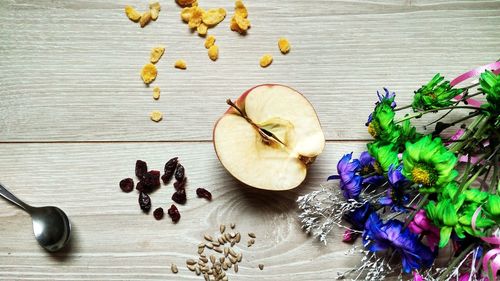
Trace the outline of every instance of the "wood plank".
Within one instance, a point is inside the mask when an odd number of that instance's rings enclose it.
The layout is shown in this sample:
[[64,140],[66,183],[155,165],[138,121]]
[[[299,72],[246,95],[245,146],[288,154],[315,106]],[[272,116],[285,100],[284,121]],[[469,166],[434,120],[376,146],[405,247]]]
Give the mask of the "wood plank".
[[[2,183],[23,200],[36,206],[57,205],[66,211],[73,224],[73,237],[70,249],[52,256],[40,249],[34,240],[28,215],[0,199],[0,279],[15,280],[38,280],[42,279],[61,280],[200,280],[183,266],[186,259],[195,256],[198,244],[205,232],[215,233],[221,223],[235,222],[240,232],[256,232],[257,242],[252,248],[241,247],[244,257],[239,273],[231,280],[325,280],[335,276],[337,271],[357,264],[357,257],[343,255],[350,246],[340,242],[343,231],[337,230],[329,237],[327,246],[309,237],[300,228],[295,201],[298,195],[315,190],[331,174],[335,172],[336,162],[344,152],[360,152],[365,147],[363,142],[328,143],[325,151],[313,166],[304,185],[289,192],[263,192],[244,187],[227,174],[216,158],[211,143],[109,144],[4,144],[0,146],[0,175]],[[155,221],[153,217],[142,214],[137,204],[137,193],[122,193],[117,186],[120,179],[133,176],[135,159],[147,160],[150,169],[161,169],[168,157],[179,156],[189,177],[187,205],[179,207],[182,218],[175,226],[168,217],[161,221]],[[152,194],[153,208],[170,206],[173,189],[170,184]],[[195,198],[194,189],[201,186],[213,191],[213,202]],[[168,268],[172,262],[179,266],[181,272],[174,276]],[[259,263],[266,264],[263,272],[256,267]],[[244,234],[243,243],[249,239]]]
[[[260,83],[282,83],[292,86],[306,95],[317,109],[328,140],[352,140],[369,137],[363,125],[374,102],[376,90],[386,86],[400,94],[399,101],[408,101],[413,91],[439,71],[451,78],[470,68],[498,59],[500,12],[500,1],[343,1],[321,0],[315,2],[292,0],[285,5],[279,0],[251,1],[247,3],[253,27],[246,38],[228,30],[228,19],[209,32],[216,35],[220,50],[220,59],[214,63],[209,60],[201,38],[191,33],[179,18],[179,9],[173,1],[161,1],[164,8],[157,21],[142,29],[128,20],[123,13],[124,4],[132,4],[144,11],[147,4],[140,0],[100,1],[18,1],[0,0],[0,142],[35,141],[86,141],[211,140],[212,125],[226,107],[224,102],[227,97],[235,98],[247,88]],[[159,64],[159,77],[153,85],[162,87],[162,98],[157,103],[151,99],[151,88],[144,87],[138,75],[140,69],[147,60],[150,48],[158,44],[166,44],[167,53]],[[291,54],[282,57],[277,50],[276,41],[281,36],[287,36],[292,44]],[[265,70],[258,67],[258,58],[267,51],[275,56],[274,64]],[[148,119],[149,112],[156,109],[164,111],[165,120],[157,125]],[[214,0],[200,4],[224,7],[232,14],[232,1]],[[172,67],[174,59],[185,58],[189,69],[181,72]]]

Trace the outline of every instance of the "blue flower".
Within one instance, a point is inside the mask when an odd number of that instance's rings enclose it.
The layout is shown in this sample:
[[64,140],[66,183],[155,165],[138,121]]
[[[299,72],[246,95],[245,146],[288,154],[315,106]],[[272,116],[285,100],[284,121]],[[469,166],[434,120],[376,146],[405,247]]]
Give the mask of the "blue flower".
[[374,209],[368,202],[363,205],[349,212],[344,215],[344,219],[351,224],[353,229],[358,230],[363,230],[367,219],[374,210]]
[[408,204],[410,198],[408,194],[405,194],[405,186],[408,182],[402,174],[402,167],[401,165],[394,169],[394,165],[390,165],[388,173],[388,180],[390,185],[387,189],[387,196],[379,198],[379,203],[384,206],[390,206],[392,211],[399,212],[406,212],[406,208],[404,205]]
[[381,174],[381,169],[377,165],[375,158],[374,158],[370,155],[368,151],[363,151],[365,152],[362,152],[359,159],[360,163],[360,175],[363,176],[375,173],[375,174],[371,176],[367,176],[367,177],[363,179],[363,184],[370,184],[377,185],[381,184],[385,181],[385,177]]
[[362,177],[356,174],[360,167],[360,160],[354,159],[351,163],[352,156],[352,152],[349,154],[345,154],[338,163],[337,166],[338,175],[329,176],[327,180],[336,179],[340,179],[340,189],[342,190],[343,194],[346,199],[354,199],[358,197],[361,192],[362,186]]
[[[390,102],[390,106],[393,110],[396,106],[396,102],[394,101],[395,97],[395,92],[390,93],[388,89],[384,87],[385,95],[381,95],[379,91],[377,91],[377,94],[379,101],[375,103],[377,104],[386,102]],[[365,125],[368,126],[371,122],[373,118],[373,114],[372,112],[369,116],[367,121]]]
[[408,228],[404,229],[403,222],[393,219],[389,220],[384,224],[376,213],[372,212],[365,224],[365,230],[363,234],[363,244],[372,252],[378,252],[391,249],[396,253],[400,255],[404,272],[408,273],[415,269],[432,266],[435,256],[428,247],[420,242],[417,235],[412,233]]

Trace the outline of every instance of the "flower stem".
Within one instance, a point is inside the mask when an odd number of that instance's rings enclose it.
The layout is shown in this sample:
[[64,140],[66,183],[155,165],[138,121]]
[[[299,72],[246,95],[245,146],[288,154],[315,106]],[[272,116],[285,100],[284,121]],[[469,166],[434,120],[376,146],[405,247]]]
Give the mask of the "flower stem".
[[447,278],[447,276],[462,259],[477,245],[471,244],[465,249],[465,250],[461,252],[459,256],[454,259],[453,260],[447,267],[447,269],[441,274],[437,280],[437,281],[446,280]]
[[434,113],[438,111],[454,109],[465,109],[478,110],[482,110],[482,109],[477,107],[471,106],[453,106],[449,107],[445,107],[441,108],[433,109],[422,111],[412,115],[407,116],[402,119],[395,122],[396,123],[400,123],[407,120],[415,118],[419,118],[428,113]]
[[408,226],[415,216],[416,214],[422,207],[427,201],[429,194],[425,194],[422,198],[418,203],[414,211],[412,211],[411,215],[407,218],[403,228],[402,231],[408,227]]
[[410,108],[413,106],[410,104],[405,106],[395,108],[394,111],[399,111],[405,109]]

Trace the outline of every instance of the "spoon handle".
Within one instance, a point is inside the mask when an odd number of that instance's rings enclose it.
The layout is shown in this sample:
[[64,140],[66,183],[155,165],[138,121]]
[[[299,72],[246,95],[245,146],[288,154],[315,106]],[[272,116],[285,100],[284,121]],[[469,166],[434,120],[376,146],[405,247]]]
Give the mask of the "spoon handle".
[[0,183],[0,195],[12,203],[25,210],[26,211],[30,210],[30,206],[26,204],[15,196],[10,192]]

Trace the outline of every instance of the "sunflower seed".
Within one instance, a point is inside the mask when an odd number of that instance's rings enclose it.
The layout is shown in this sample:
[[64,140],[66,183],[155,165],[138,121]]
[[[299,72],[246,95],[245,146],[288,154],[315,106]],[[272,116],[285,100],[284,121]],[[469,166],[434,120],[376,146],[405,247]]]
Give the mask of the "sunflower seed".
[[206,273],[204,273],[204,277],[205,281],[210,281],[209,275]]
[[238,262],[241,262],[242,260],[242,253],[238,253],[237,257],[236,257]]
[[260,270],[263,270],[264,269],[264,265],[263,264],[259,264],[258,266]]
[[220,227],[220,233],[223,234],[226,228],[227,227],[223,224],[221,224]]
[[230,224],[231,229],[234,229],[236,225],[233,223]]
[[207,245],[206,244],[205,242],[201,242],[198,246],[198,248],[203,248]]
[[213,249],[213,244],[209,242],[209,243],[206,244],[206,247],[210,249]]
[[222,279],[222,281],[228,281],[228,277],[226,276],[225,275]]
[[171,266],[171,270],[174,274],[178,273],[178,269],[176,265],[172,263]]
[[226,270],[228,269],[228,265],[226,263],[222,263],[222,267],[225,271]]
[[204,235],[205,240],[209,241],[210,242],[214,241],[213,240],[213,237],[207,234]]
[[234,272],[237,273],[239,268],[238,265],[239,264],[234,264]]
[[235,237],[236,243],[239,243],[241,239],[241,234],[238,232]]
[[220,244],[218,241],[214,241],[213,243],[212,241],[212,245],[217,247],[221,245]]
[[229,248],[229,250],[228,250],[230,255],[234,257],[237,257],[237,253],[231,248]]
[[222,253],[224,251],[218,247],[214,247],[214,249],[213,250],[219,253]]
[[256,238],[256,235],[253,233],[248,233],[248,236],[252,238]]
[[255,241],[253,238],[249,240],[247,244],[248,247],[252,246],[255,242]]
[[235,247],[234,246],[236,243],[236,241],[234,240],[232,241],[231,242],[231,247]]
[[216,257],[213,255],[211,255],[210,258],[211,263],[214,264],[215,264],[216,260]]
[[195,266],[193,265],[189,265],[188,263],[187,267],[189,270],[194,272],[195,270]]
[[230,256],[228,257],[231,262],[231,263],[236,264],[237,262],[237,258],[232,256]]
[[228,260],[226,260],[225,263],[229,269],[230,268],[231,268],[233,264]]
[[193,265],[197,263],[194,259],[189,259],[185,261],[187,262],[186,263],[189,265]]
[[199,259],[205,263],[208,263],[209,260],[205,257],[204,256],[199,258]]
[[230,241],[232,240],[229,233],[225,233],[224,235],[224,239],[228,242],[232,242]]
[[195,272],[197,276],[198,274],[198,277],[201,273],[201,271],[199,267],[195,267]]
[[205,248],[203,247],[204,248],[200,248],[202,247],[198,248],[198,254],[202,254]]
[[218,241],[220,245],[225,244],[225,242],[223,238],[223,236],[219,237],[218,236]]
[[229,248],[228,247],[224,247],[223,253],[224,251],[224,256],[227,257],[229,253]]

